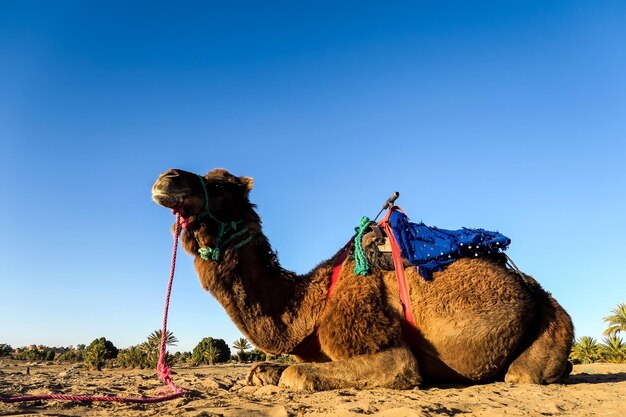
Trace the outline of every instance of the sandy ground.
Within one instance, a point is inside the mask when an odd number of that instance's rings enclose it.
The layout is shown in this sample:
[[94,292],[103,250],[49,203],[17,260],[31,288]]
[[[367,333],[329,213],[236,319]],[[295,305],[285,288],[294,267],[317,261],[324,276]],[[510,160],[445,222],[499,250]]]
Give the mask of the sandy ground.
[[[232,365],[197,367],[175,367],[173,371],[174,383],[188,392],[185,397],[157,404],[80,403],[54,400],[14,404],[0,403],[0,415],[39,416],[201,416],[250,417],[263,416],[276,417],[299,416],[356,416],[369,415],[383,417],[424,416],[585,416],[626,417],[626,364],[575,365],[573,374],[566,385],[541,386],[500,383],[471,386],[441,386],[401,391],[382,389],[363,391],[349,389],[312,393],[293,392],[273,386],[259,387],[244,386],[243,381],[249,365]],[[79,395],[150,396],[157,395],[165,390],[153,370],[119,370],[87,371],[76,365],[65,366],[48,363],[30,364],[30,374],[26,375],[26,364],[7,360],[0,362],[0,396],[58,394]]]

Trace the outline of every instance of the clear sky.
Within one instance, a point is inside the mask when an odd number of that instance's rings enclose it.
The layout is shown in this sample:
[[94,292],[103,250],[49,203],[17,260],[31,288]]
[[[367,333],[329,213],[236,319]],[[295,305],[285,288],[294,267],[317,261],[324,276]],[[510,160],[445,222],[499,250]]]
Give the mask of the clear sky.
[[[0,1],[0,227],[0,344],[65,346],[86,343],[103,336],[120,348],[139,343],[160,326],[171,253],[171,213],[150,201],[150,187],[160,172],[174,167],[202,173],[219,166],[256,179],[250,199],[257,204],[266,232],[286,268],[304,273],[345,244],[362,215],[373,216],[393,190],[402,192],[398,202],[414,220],[444,228],[479,227],[501,231],[512,239],[509,255],[559,300],[573,318],[577,334],[601,338],[606,314],[626,298],[626,163],[626,1],[422,1],[389,2],[166,2]],[[190,350],[206,335],[229,342],[241,336],[217,302],[200,288],[190,257],[181,251],[172,297],[169,326],[180,341],[177,350]]]

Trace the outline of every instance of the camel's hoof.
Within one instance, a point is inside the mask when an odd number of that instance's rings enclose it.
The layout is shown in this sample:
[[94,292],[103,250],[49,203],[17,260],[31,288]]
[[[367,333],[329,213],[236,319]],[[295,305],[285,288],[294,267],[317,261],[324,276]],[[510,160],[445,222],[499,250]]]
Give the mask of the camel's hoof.
[[288,365],[266,362],[263,362],[253,365],[249,371],[246,377],[246,384],[249,385],[261,386],[268,385],[278,385],[282,373]]
[[312,392],[318,390],[319,388],[316,383],[314,378],[309,371],[309,367],[303,363],[290,366],[283,372],[278,385],[287,388],[294,390]]

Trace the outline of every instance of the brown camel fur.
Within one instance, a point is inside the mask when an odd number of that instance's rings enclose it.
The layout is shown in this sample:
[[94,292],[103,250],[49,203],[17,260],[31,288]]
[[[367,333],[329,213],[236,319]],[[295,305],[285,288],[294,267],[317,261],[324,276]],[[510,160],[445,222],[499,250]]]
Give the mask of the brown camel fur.
[[[248,177],[237,177],[222,169],[215,169],[203,177],[181,170],[169,170],[158,178],[152,189],[153,200],[181,215],[183,248],[192,255],[202,287],[217,299],[243,334],[258,348],[271,354],[293,354],[299,362],[290,366],[268,363],[254,365],[247,378],[250,384],[275,384],[301,390],[320,390],[350,387],[365,388],[377,387],[408,388],[427,382],[477,383],[498,380],[543,384],[559,382],[569,374],[568,356],[573,340],[573,326],[570,318],[560,305],[531,277],[515,272],[497,261],[485,259],[460,259],[425,282],[412,266],[405,269],[411,302],[417,326],[417,337],[409,338],[403,330],[404,316],[394,272],[375,268],[366,277],[353,274],[354,261],[348,256],[332,298],[327,298],[331,273],[337,254],[302,276],[282,268],[273,249],[262,232],[260,219],[248,197],[254,181]],[[203,259],[198,252],[200,247],[221,247],[217,259]]]

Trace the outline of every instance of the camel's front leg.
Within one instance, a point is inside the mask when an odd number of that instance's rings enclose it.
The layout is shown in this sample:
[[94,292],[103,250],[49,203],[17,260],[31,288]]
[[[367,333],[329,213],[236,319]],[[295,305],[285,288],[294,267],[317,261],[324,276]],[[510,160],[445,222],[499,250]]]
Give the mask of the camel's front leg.
[[310,391],[346,388],[364,388],[383,387],[397,389],[408,389],[420,384],[421,380],[416,359],[407,347],[395,347],[373,354],[355,356],[344,360],[320,363],[301,363],[292,365],[285,369],[280,378],[279,386],[300,390]]

